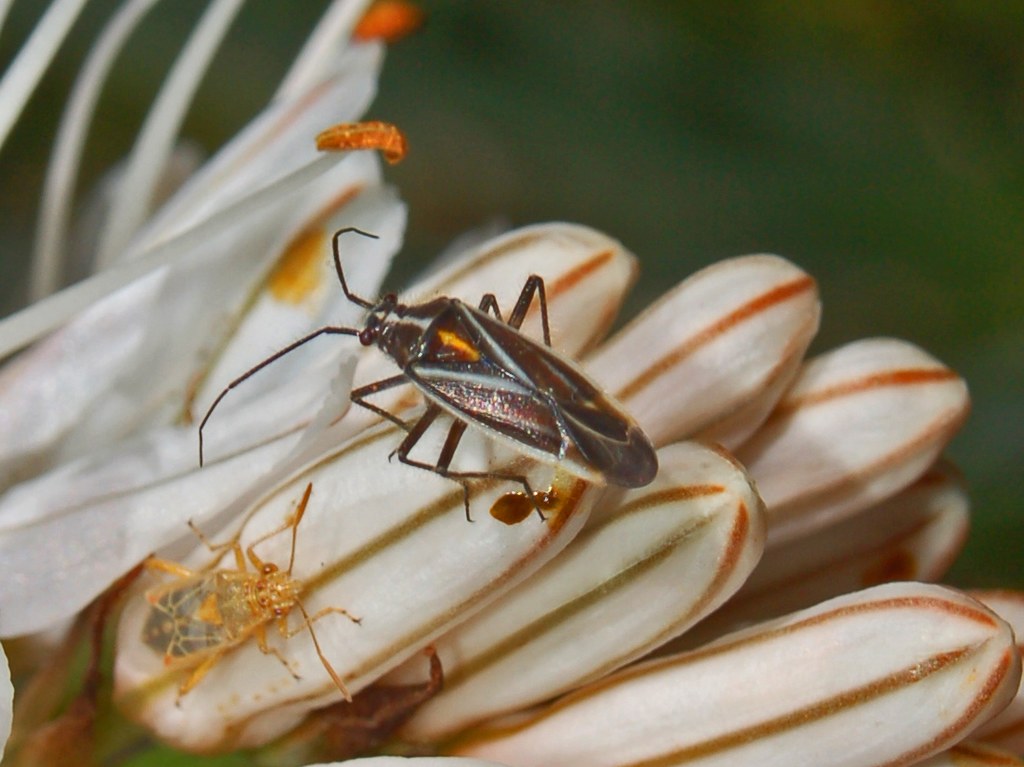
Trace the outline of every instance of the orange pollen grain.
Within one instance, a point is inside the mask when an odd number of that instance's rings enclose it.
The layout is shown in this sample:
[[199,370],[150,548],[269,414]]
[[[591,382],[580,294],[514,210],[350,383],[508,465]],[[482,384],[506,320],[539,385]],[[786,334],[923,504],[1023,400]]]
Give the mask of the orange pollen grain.
[[278,301],[295,305],[301,304],[320,284],[321,278],[320,266],[326,246],[325,232],[319,228],[313,228],[301,233],[288,245],[269,278],[267,287],[271,295]]
[[407,142],[403,133],[394,124],[378,121],[369,121],[358,123],[341,123],[326,129],[316,136],[316,146],[319,151],[379,150],[390,165],[397,163],[403,159],[407,151]]
[[425,14],[418,6],[405,0],[377,0],[366,12],[357,24],[352,34],[354,40],[365,41],[376,39],[392,44],[414,32],[422,25]]

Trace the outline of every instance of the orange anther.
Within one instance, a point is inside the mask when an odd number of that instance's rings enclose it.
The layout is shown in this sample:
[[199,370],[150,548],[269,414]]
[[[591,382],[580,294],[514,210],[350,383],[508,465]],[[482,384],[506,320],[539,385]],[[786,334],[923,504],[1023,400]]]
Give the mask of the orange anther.
[[379,150],[389,163],[394,164],[402,160],[407,152],[407,143],[404,134],[395,126],[389,123],[373,121],[358,123],[341,123],[322,131],[316,138],[317,150],[324,151]]
[[422,25],[425,13],[416,5],[405,0],[377,0],[367,11],[357,24],[353,32],[353,39],[361,41],[378,39],[390,44],[412,33]]

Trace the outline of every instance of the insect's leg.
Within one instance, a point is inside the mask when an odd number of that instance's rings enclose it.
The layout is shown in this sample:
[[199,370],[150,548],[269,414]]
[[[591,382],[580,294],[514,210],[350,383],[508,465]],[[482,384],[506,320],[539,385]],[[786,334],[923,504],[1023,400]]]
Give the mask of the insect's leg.
[[191,530],[208,549],[215,556],[208,564],[201,568],[201,571],[206,571],[212,569],[222,558],[224,550],[230,548],[233,550],[236,564],[240,569],[244,570],[244,557],[241,556],[241,549],[238,544],[237,535],[232,539],[223,543],[215,543],[209,540],[201,530],[189,519],[188,524]]
[[[291,555],[287,573],[291,573],[294,561],[297,526],[303,517],[312,489],[312,483],[309,483],[294,513],[281,525],[262,535],[251,543],[245,550],[245,555],[252,564],[255,570],[260,571],[264,568],[264,562],[255,552],[255,547],[267,540],[283,532],[288,529],[292,529]],[[238,569],[244,572],[246,569],[244,556]],[[240,546],[236,546],[236,560],[241,554]]]
[[544,279],[535,274],[528,277],[515,306],[506,324],[518,330],[523,322],[534,295],[537,295],[540,310],[544,342],[547,346],[551,346],[549,322]]
[[445,477],[461,483],[466,487],[463,480],[470,479],[492,479],[509,481],[521,485],[542,520],[546,519],[532,488],[525,475],[511,473],[492,471],[468,472],[444,470],[425,464],[413,463],[413,465],[431,470]]
[[[451,479],[449,468],[456,449],[467,427],[465,422],[457,420],[451,426],[434,469],[440,473],[445,472]],[[470,513],[469,502],[470,493],[468,483],[458,479],[463,488],[464,506],[467,521],[472,521]]]
[[448,468],[455,450],[467,426],[464,422],[456,420],[451,427],[437,462],[430,464],[409,458],[408,454],[422,437],[441,412],[440,408],[430,403],[426,409],[396,449],[389,455],[389,459],[397,455],[400,461],[408,465],[427,470],[457,481],[462,486],[464,495],[464,504],[468,521],[472,521],[469,509],[469,488],[467,483],[450,475]]
[[203,430],[215,409],[227,394],[233,389],[259,371],[291,352],[309,342],[323,335],[358,335],[358,331],[353,328],[330,326],[325,326],[305,336],[281,349],[262,361],[228,384],[220,393],[207,410],[199,426],[199,452],[200,466],[204,465],[204,455]]
[[292,667],[279,648],[270,645],[267,641],[265,625],[259,625],[253,629],[253,633],[256,639],[258,648],[262,653],[276,657],[282,665],[286,668],[293,678],[297,679],[301,678]]
[[408,383],[408,378],[404,374],[400,374],[351,390],[350,395],[351,402],[362,407],[394,423],[404,430],[408,430],[408,425],[403,421],[393,414],[374,404],[367,402],[365,398],[384,390]]
[[[189,578],[195,576],[197,572],[178,563],[150,556],[142,564],[145,570],[163,572],[181,579]],[[163,596],[175,590],[180,586],[174,581],[166,581],[155,585],[145,591],[145,598],[150,605],[157,606]]]
[[481,299],[478,308],[486,314],[490,310],[499,321],[504,322],[495,295],[492,293],[485,293]]
[[407,433],[405,437],[398,447],[390,453],[388,457],[389,461],[397,454],[400,460],[414,447],[426,432],[429,427],[441,412],[437,406],[428,404],[424,412],[414,424],[411,428],[406,427]]
[[190,518],[187,522],[188,526],[197,537],[208,549],[212,553],[216,553],[230,546],[231,542],[218,544],[211,541],[208,538]]
[[196,572],[177,563],[167,560],[157,558],[151,556],[142,563],[146,570],[154,570],[170,574],[180,578],[187,578],[196,574]]
[[286,638],[293,635],[303,628],[308,629],[316,651],[324,668],[328,673],[346,701],[351,702],[352,697],[350,692],[339,675],[323,653],[312,624],[319,618],[331,612],[339,612],[345,615],[358,624],[361,619],[356,618],[341,608],[325,608],[311,617],[300,601],[296,601],[296,605],[304,617],[303,626],[293,633],[288,629],[286,617],[278,621],[278,631]]
[[283,626],[279,624],[278,629],[283,637],[290,639],[304,630],[307,626],[315,623],[320,620],[325,616],[334,614],[343,615],[354,624],[362,624],[362,617],[357,617],[343,607],[324,607],[326,608],[317,610],[312,614],[307,616],[305,610],[301,613],[306,616],[301,624],[303,625],[290,630],[286,621]]
[[450,470],[449,466],[458,444],[467,426],[464,422],[456,420],[451,427],[437,462],[432,464],[412,459],[407,455],[439,413],[441,409],[431,405],[394,452],[402,463],[433,472],[462,485],[464,493],[464,504],[468,521],[472,521],[469,508],[469,486],[466,480],[473,479],[503,479],[522,485],[543,520],[544,515],[534,497],[532,488],[524,475],[490,471],[468,472]]
[[215,652],[206,658],[196,667],[185,681],[180,686],[178,692],[178,700],[192,690],[220,660],[223,657],[225,650]]

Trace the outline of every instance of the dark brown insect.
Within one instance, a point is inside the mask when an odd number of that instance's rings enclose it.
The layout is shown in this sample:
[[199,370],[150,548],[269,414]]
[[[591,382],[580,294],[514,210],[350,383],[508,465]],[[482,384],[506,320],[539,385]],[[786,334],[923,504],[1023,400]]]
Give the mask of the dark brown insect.
[[[450,465],[465,430],[471,425],[518,451],[592,482],[639,488],[652,480],[657,472],[657,457],[649,439],[623,407],[587,377],[576,364],[552,351],[543,278],[530,275],[507,321],[503,320],[495,295],[487,293],[476,308],[452,297],[440,297],[417,304],[402,304],[392,292],[373,303],[349,291],[340,260],[339,239],[346,233],[376,236],[351,227],[337,231],[332,239],[336,272],[346,298],[368,311],[362,328],[324,326],[275,353],[230,383],[213,402],[200,425],[200,464],[203,459],[202,429],[223,397],[240,383],[289,352],[322,335],[355,335],[363,346],[374,345],[391,358],[401,370],[399,374],[352,390],[351,401],[399,425],[408,433],[394,452],[401,461],[462,483],[466,510],[469,516],[469,479],[502,478],[522,484],[529,498],[535,496],[526,478],[516,473],[451,471]],[[366,399],[373,395],[410,382],[424,395],[427,404],[425,412],[410,425]],[[454,419],[436,463],[427,463],[409,458],[410,451],[442,412]],[[535,295],[539,299],[544,345],[518,332]]]

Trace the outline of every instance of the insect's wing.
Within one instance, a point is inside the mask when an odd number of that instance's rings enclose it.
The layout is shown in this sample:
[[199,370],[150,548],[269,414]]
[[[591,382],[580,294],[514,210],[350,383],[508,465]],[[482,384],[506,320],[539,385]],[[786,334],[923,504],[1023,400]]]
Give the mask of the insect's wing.
[[[558,419],[548,399],[540,396],[529,380],[523,378],[514,359],[502,345],[511,339],[500,338],[496,341],[487,334],[493,325],[502,330],[506,326],[483,315],[489,322],[484,327],[464,303],[452,303],[445,311],[438,315],[424,335],[422,348],[418,356],[405,370],[406,376],[430,398],[461,419],[487,428],[520,446],[557,458],[563,456],[566,442]],[[518,333],[512,333],[514,343],[523,339]]]
[[582,476],[634,488],[651,482],[657,470],[657,459],[649,439],[620,405],[602,391],[574,364],[487,314],[460,303],[439,317],[432,330],[423,360],[409,369],[421,387],[466,420],[484,425],[499,434],[560,461],[574,465]]
[[211,601],[218,599],[215,576],[207,574],[175,581],[151,593],[150,599],[152,606],[143,628],[142,636],[144,643],[165,656],[168,663],[193,658],[223,646],[227,642],[223,622],[219,620],[211,620]]
[[657,472],[658,463],[654,448],[646,434],[618,402],[608,395],[572,362],[504,325],[491,321],[488,334],[505,349],[510,360],[537,393],[549,399],[550,411],[559,422],[560,430],[569,443],[565,458],[576,463],[588,464],[598,470],[606,482],[625,487],[641,487],[652,481]]
[[654,448],[648,437],[619,404],[595,388],[591,399],[558,399],[558,411],[562,414],[563,428],[582,460],[601,469],[606,481],[619,486],[632,488],[645,486],[653,480],[657,472],[658,462]]

